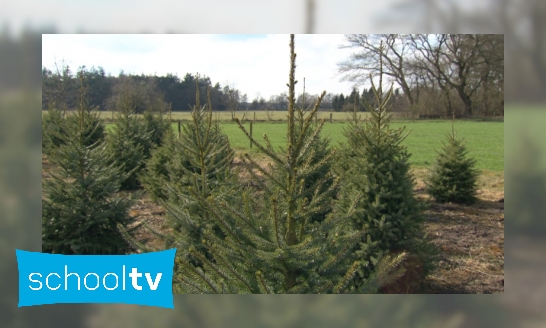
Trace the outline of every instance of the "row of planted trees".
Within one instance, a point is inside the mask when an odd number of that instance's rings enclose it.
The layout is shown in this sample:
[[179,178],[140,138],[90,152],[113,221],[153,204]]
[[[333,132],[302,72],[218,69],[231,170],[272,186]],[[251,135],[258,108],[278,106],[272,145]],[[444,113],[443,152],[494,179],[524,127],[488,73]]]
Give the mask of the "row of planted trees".
[[[435,251],[423,233],[422,207],[413,194],[414,183],[409,172],[409,155],[402,144],[404,129],[390,130],[389,100],[393,88],[385,95],[374,87],[378,110],[372,110],[372,119],[363,124],[356,116],[345,132],[348,142],[337,151],[329,147],[329,141],[321,136],[322,125],[313,119],[324,94],[320,97],[312,110],[297,109],[294,95],[296,58],[293,34],[290,39],[290,72],[289,77],[287,146],[280,150],[274,150],[265,134],[263,142],[253,138],[236,119],[243,131],[254,145],[271,160],[268,167],[263,167],[247,154],[242,157],[242,169],[233,169],[234,153],[218,121],[214,120],[210,101],[202,107],[197,94],[191,122],[185,125],[179,136],[174,135],[169,123],[151,114],[143,120],[134,119],[129,108],[120,111],[112,131],[106,132],[98,117],[84,105],[83,91],[79,111],[50,125],[44,136],[53,146],[43,148],[56,168],[51,179],[44,180],[43,221],[43,252],[68,254],[122,254],[133,251],[155,251],[132,237],[131,220],[127,213],[131,201],[117,190],[142,185],[154,201],[165,207],[170,228],[167,233],[160,233],[150,226],[150,230],[165,241],[165,248],[177,248],[173,286],[175,293],[335,293],[416,292],[423,278],[434,265]],[[252,179],[241,179],[241,170],[245,170]]]

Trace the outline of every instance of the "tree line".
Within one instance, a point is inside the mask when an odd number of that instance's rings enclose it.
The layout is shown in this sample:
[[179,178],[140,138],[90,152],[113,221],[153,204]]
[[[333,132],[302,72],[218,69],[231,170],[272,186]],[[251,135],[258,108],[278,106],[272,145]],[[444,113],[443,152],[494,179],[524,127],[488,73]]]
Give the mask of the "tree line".
[[168,74],[164,76],[146,75],[132,75],[121,71],[118,76],[108,75],[102,67],[94,67],[88,68],[84,66],[78,68],[75,75],[68,65],[61,64],[53,69],[42,67],[42,110],[63,106],[65,110],[77,109],[78,89],[78,80],[76,75],[81,74],[88,85],[88,101],[90,106],[97,107],[101,110],[116,110],[121,103],[130,103],[136,113],[142,113],[147,110],[158,111],[190,111],[196,102],[195,95],[198,87],[203,96],[201,100],[204,104],[207,87],[209,88],[212,104],[216,110],[227,110],[235,105],[233,101],[238,102],[245,97],[241,92],[228,85],[221,87],[220,83],[213,83],[209,77],[200,75],[198,86],[196,85],[197,75],[187,73],[182,79],[174,74]]
[[[369,83],[368,73],[372,72],[374,79],[379,73],[379,61],[383,62],[383,72],[391,81],[401,89],[405,101],[404,108],[413,116],[417,114],[434,114],[445,116],[497,115],[503,113],[504,101],[504,35],[500,34],[384,34],[368,35],[346,35],[346,43],[341,47],[356,49],[349,59],[339,64],[339,70],[343,75],[343,79],[358,84]],[[383,44],[384,51],[379,50]]]
[[[212,106],[219,111],[231,111],[234,117],[235,111],[242,110],[273,111],[287,110],[288,104],[288,96],[286,92],[275,94],[266,99],[259,93],[252,99],[229,83],[222,87],[218,82],[213,85],[209,77],[201,77],[188,73],[181,79],[172,73],[165,76],[132,75],[120,72],[119,76],[107,75],[102,67],[79,67],[75,75],[67,64],[52,70],[45,67],[42,68],[42,110],[60,107],[64,110],[71,110],[78,107],[78,83],[76,75],[81,74],[85,79],[88,86],[88,101],[90,106],[103,110],[115,111],[129,102],[134,109],[134,113],[143,113],[147,110],[158,111],[190,111],[196,102],[195,95],[197,89],[195,81],[199,81],[199,89],[201,96],[201,104],[206,101],[203,95],[210,88]],[[349,94],[326,93],[320,105],[320,110],[329,110],[341,112],[365,111],[365,103],[373,104],[375,100],[372,88],[362,88],[362,93],[356,85]],[[396,88],[391,98],[393,105],[392,112],[406,112],[413,114],[408,106],[407,98],[400,88]],[[307,108],[316,102],[320,95],[303,92],[296,97],[296,104],[302,108]],[[414,113],[423,113],[418,110]]]
[[[121,71],[118,76],[108,75],[102,67],[79,67],[75,73],[68,65],[61,64],[51,69],[42,66],[42,109],[45,110],[61,106],[65,110],[71,110],[77,108],[78,88],[78,80],[77,75],[82,74],[87,84],[89,105],[104,110],[114,111],[119,108],[121,103],[131,102],[134,108],[135,113],[142,113],[149,109],[153,111],[161,110],[166,111],[190,111],[196,103],[195,95],[197,90],[196,81],[198,81],[200,98],[200,103],[206,103],[205,94],[209,88],[213,108],[217,111],[230,111],[234,114],[238,110],[287,110],[288,104],[288,96],[286,92],[270,96],[267,100],[259,92],[251,99],[248,95],[235,87],[234,83],[227,82],[223,87],[218,83],[213,83],[209,77],[195,75],[188,72],[182,79],[174,74],[168,74],[164,76],[146,75],[131,75]],[[302,106],[313,104],[318,99],[318,95],[314,95],[304,92],[297,97],[297,103]],[[328,93],[324,99],[320,109],[331,109],[334,94]]]

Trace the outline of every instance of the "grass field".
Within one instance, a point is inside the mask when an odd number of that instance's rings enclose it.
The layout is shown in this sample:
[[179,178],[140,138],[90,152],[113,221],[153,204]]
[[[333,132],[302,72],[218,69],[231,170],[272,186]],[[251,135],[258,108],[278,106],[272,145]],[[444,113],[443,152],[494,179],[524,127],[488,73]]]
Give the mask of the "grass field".
[[[455,126],[456,133],[465,139],[470,156],[474,157],[477,161],[476,167],[481,170],[498,171],[504,171],[504,122],[490,122],[456,121]],[[404,126],[410,133],[404,142],[412,156],[410,161],[416,166],[429,166],[437,155],[435,151],[440,149],[446,134],[451,131],[451,121],[421,121],[413,122],[392,122],[392,129]],[[266,133],[274,147],[281,147],[285,145],[286,125],[271,123],[254,123],[253,128],[253,136],[258,140],[263,140],[262,135]],[[230,124],[224,123],[223,128],[229,137],[232,147],[238,150],[249,150],[249,141],[236,124]],[[343,133],[345,123],[326,123],[323,128],[322,135],[329,138],[333,147],[345,141]],[[244,125],[248,131],[249,123]],[[251,151],[255,151],[255,146]]]
[[[247,120],[268,121],[279,122],[284,120],[285,122],[287,113],[286,111],[270,111],[268,118],[266,111],[237,111],[235,116],[241,120]],[[324,119],[328,122],[332,113],[332,120],[338,122],[343,122],[347,120],[349,114],[345,112],[318,111],[318,120]],[[191,112],[172,112],[170,116],[172,120],[178,121],[176,120],[189,121],[191,118]],[[221,121],[231,121],[231,113],[227,110],[222,112],[215,112],[215,118],[217,118]],[[112,111],[100,111],[99,113],[101,118],[107,120],[112,120]],[[400,118],[404,118],[404,113],[394,113],[393,117]],[[363,118],[367,117],[368,113],[363,112],[358,114]],[[170,117],[167,112],[166,117]]]
[[[469,155],[476,159],[478,169],[499,172],[504,171],[504,122],[496,121],[483,121],[459,120],[454,123],[457,134],[465,139]],[[412,164],[418,167],[426,167],[433,163],[436,153],[441,147],[446,134],[451,131],[451,121],[447,120],[425,121],[394,121],[391,125],[392,129],[406,125],[406,131],[410,132],[404,143],[412,155],[411,160]],[[285,146],[286,125],[279,122],[255,122],[253,126],[253,135],[257,140],[262,141],[262,134],[267,134],[273,146],[277,148]],[[247,151],[254,155],[257,151],[256,147],[249,149],[250,143],[237,124],[227,121],[222,123],[223,130],[229,137],[232,147],[239,151]],[[327,123],[323,127],[322,135],[329,138],[334,147],[345,141],[343,134],[345,123],[341,122]],[[177,132],[177,123],[173,123],[173,129]],[[343,120],[347,117],[347,113],[336,113],[344,115]],[[248,131],[249,123],[244,124]],[[221,113],[225,115],[230,113]]]

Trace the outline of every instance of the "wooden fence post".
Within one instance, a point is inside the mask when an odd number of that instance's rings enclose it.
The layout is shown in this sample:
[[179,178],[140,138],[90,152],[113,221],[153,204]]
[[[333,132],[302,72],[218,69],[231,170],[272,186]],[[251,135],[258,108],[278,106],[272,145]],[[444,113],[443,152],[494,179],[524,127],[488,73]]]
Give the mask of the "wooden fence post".
[[178,138],[180,138],[181,132],[181,122],[182,121],[178,120]]
[[332,118],[332,113],[330,113],[330,123],[333,123]]
[[[250,135],[252,138],[253,132],[253,121],[250,121]],[[250,148],[252,148],[252,141],[250,141]]]

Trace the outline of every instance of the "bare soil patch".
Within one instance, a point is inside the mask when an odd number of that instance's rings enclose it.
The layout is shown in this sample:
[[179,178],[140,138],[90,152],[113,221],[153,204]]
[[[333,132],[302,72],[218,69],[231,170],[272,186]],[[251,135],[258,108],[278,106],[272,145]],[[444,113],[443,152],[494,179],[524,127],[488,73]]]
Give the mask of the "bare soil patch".
[[451,204],[443,204],[431,203],[425,213],[426,219],[426,230],[435,245],[441,249],[441,259],[436,270],[429,276],[421,293],[467,294],[465,293],[478,294],[503,293],[504,289],[504,204],[490,201],[481,201],[477,204],[472,206],[463,206]]

